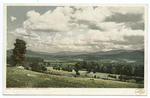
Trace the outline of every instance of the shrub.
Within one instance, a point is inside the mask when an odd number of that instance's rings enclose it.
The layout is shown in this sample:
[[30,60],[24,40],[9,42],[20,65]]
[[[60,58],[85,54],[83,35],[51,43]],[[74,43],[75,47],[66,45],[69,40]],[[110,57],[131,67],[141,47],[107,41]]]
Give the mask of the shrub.
[[116,76],[111,75],[107,75],[109,76],[107,77],[116,78]]
[[41,66],[36,62],[32,63],[30,66],[32,71],[35,71],[40,72],[41,70]]
[[141,77],[137,77],[135,78],[136,82],[136,83],[140,83],[141,81],[145,81],[144,80],[143,76],[141,79]]
[[69,67],[68,70],[68,72],[72,72],[72,68]]
[[77,71],[76,75],[80,75],[79,71],[78,73]]
[[42,71],[47,71],[47,68],[43,66],[42,67]]
[[125,75],[117,77],[121,80],[128,80],[132,79],[128,76],[123,76]]
[[62,70],[64,71],[68,71],[68,67],[63,67]]

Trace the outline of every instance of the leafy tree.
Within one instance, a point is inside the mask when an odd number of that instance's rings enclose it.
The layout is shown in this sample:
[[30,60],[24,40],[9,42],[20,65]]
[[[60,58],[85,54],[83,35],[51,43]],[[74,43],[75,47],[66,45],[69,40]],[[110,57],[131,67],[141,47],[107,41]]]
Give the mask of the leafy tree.
[[125,66],[123,65],[121,65],[120,70],[120,74],[122,74],[120,75],[125,74]]
[[116,72],[116,68],[114,67],[112,67],[111,72],[113,74],[117,73]]
[[134,74],[134,67],[130,65],[126,65],[125,68],[125,75],[129,75],[127,76],[132,75]]
[[92,65],[91,62],[88,62],[87,65],[87,73],[90,73],[92,69]]
[[105,65],[103,68],[103,72],[106,73],[110,72],[109,71],[107,67]]
[[75,66],[76,75],[80,75],[78,71],[82,69],[80,68],[82,68],[80,64],[76,63]]
[[86,69],[87,69],[87,62],[84,61],[83,64],[83,68]]
[[113,66],[112,64],[108,64],[107,67],[109,71],[110,74],[111,72],[111,68],[112,70]]
[[101,72],[103,72],[103,64],[100,64],[98,67],[98,71]]
[[50,62],[48,62],[48,67],[50,64]]
[[96,73],[98,70],[98,66],[97,65],[95,66],[94,67],[92,71],[94,73]]
[[122,65],[118,64],[115,66],[116,70],[116,74],[121,74],[120,71],[121,73],[121,69]]
[[44,62],[44,65],[46,65],[46,62]]
[[[35,71],[40,72],[42,69],[40,65],[36,62],[32,63],[30,66],[32,71]],[[44,68],[44,70],[45,70],[45,69]]]
[[11,59],[13,62],[13,66],[19,66],[26,60],[26,56],[24,55],[26,52],[26,42],[22,40],[18,39],[16,39],[16,43],[14,43],[14,47],[15,46],[13,50],[13,54],[11,55]]

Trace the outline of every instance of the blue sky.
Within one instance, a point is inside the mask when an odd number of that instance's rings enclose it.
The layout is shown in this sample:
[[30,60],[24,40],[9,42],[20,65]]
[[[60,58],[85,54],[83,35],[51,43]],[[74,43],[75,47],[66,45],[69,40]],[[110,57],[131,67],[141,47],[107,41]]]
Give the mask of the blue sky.
[[67,51],[78,52],[85,51],[90,52],[105,51],[121,49],[130,50],[136,50],[144,48],[144,35],[145,29],[144,31],[145,25],[144,6],[139,6],[97,6],[96,7],[90,6],[32,6],[8,6],[7,9],[7,49],[11,49],[14,48],[13,43],[15,43],[15,39],[18,38],[25,40],[27,43],[27,48],[34,51],[51,52]]

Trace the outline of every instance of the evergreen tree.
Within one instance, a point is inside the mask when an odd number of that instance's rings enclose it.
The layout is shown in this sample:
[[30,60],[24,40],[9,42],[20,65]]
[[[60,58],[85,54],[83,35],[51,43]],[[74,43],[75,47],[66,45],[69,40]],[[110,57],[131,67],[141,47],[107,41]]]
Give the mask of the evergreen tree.
[[15,46],[13,50],[12,49],[13,53],[11,56],[11,61],[12,59],[13,63],[12,65],[14,66],[18,66],[22,65],[25,60],[26,60],[26,56],[24,55],[26,52],[26,42],[22,40],[18,39],[16,39],[16,43],[14,43],[14,47]]

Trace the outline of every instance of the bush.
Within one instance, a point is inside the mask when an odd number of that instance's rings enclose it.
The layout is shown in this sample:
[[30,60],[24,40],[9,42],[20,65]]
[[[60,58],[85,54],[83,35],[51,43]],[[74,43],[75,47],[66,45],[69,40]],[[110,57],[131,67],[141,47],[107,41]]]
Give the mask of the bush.
[[116,76],[111,75],[107,75],[109,76],[107,77],[116,78]]
[[76,75],[80,75],[79,71],[78,73],[77,71]]
[[72,72],[72,68],[69,67],[68,70],[68,72]]
[[119,76],[118,78],[121,80],[129,80],[132,79],[128,76]]
[[140,83],[141,81],[145,81],[144,80],[143,76],[141,79],[141,77],[137,77],[135,78],[136,82],[136,83]]
[[35,71],[40,72],[41,70],[41,66],[36,62],[32,63],[30,66],[32,71]]
[[68,67],[65,67],[61,69],[64,71],[68,71]]
[[47,68],[43,66],[42,67],[42,71],[47,71]]

